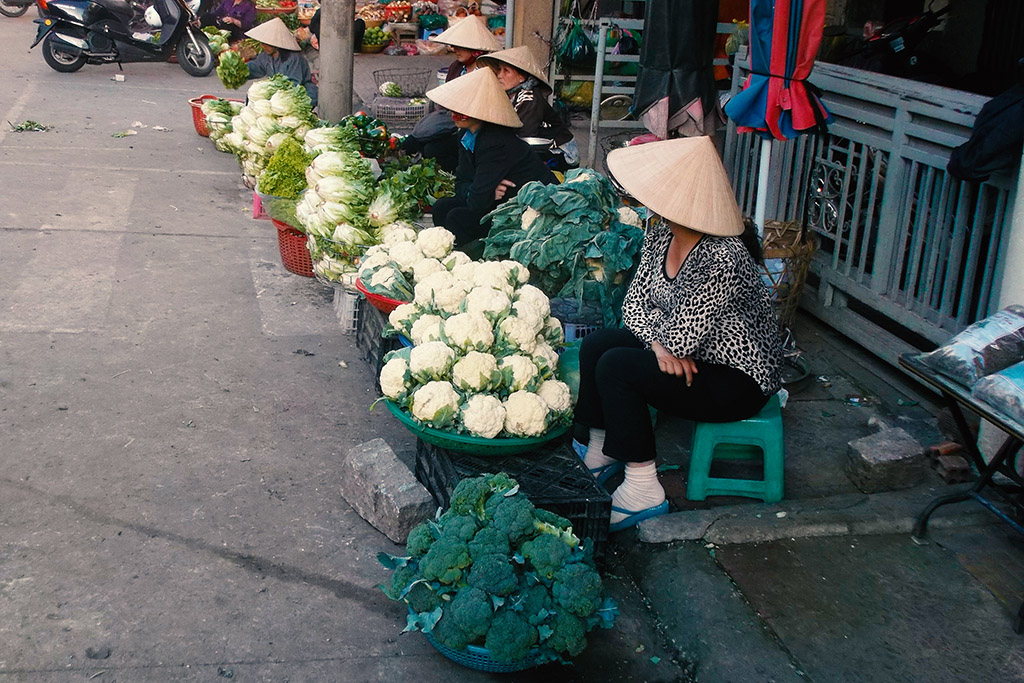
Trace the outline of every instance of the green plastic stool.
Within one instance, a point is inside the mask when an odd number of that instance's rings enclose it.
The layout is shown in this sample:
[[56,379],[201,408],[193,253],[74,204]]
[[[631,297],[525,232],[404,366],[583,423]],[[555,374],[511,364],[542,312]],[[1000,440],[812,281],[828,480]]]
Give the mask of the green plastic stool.
[[[731,495],[758,498],[767,503],[779,502],[783,498],[784,454],[783,430],[780,403],[777,395],[772,397],[758,414],[746,420],[729,423],[695,423],[686,496],[688,500],[703,501],[710,495]],[[710,469],[713,458],[737,460],[755,459],[763,456],[764,480],[753,480],[710,477]]]

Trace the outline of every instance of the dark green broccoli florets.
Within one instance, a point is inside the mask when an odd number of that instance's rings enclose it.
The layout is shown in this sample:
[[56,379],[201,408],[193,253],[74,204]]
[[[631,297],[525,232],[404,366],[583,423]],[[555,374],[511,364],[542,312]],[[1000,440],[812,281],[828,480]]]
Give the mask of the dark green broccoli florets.
[[538,641],[538,633],[536,628],[528,623],[526,619],[515,612],[505,609],[500,609],[495,615],[485,641],[485,646],[488,650],[490,655],[495,661],[504,662],[518,661],[524,658]]
[[409,533],[406,546],[407,552],[410,556],[419,557],[425,554],[435,539],[434,533],[428,524],[424,522],[417,525]]
[[392,575],[389,586],[384,587],[384,592],[391,600],[397,600],[408,585],[418,578],[418,573],[415,564],[408,564],[395,569]]
[[524,543],[521,548],[521,553],[531,564],[538,575],[550,580],[571,555],[571,547],[561,539],[551,534],[543,533]]
[[525,538],[535,533],[534,520],[534,506],[525,496],[512,496],[503,499],[494,509],[492,525],[496,528],[505,531],[513,545],[517,545]]
[[562,530],[566,530],[572,528],[572,524],[568,519],[542,508],[536,508],[535,513],[534,512],[536,518],[541,521],[552,525]]
[[492,554],[506,554],[510,551],[508,536],[503,530],[488,526],[479,530],[476,534],[473,539],[468,542],[469,551],[471,558],[475,561],[482,556]]
[[441,618],[433,628],[431,634],[436,641],[454,650],[461,651],[465,649],[472,639],[458,626],[455,620],[446,609]]
[[498,473],[486,475],[485,478],[491,490],[497,494],[502,495],[506,492],[513,489],[519,484],[505,472]]
[[493,614],[491,599],[483,590],[470,586],[462,589],[455,595],[450,604],[445,610],[445,614],[450,616],[458,627],[469,638],[470,642],[483,638],[486,634],[490,625]]
[[509,562],[507,553],[485,555],[475,560],[470,569],[467,581],[469,585],[477,587],[491,594],[502,596],[510,594],[516,590],[518,583],[518,578],[513,567]]
[[438,521],[441,531],[441,536],[456,539],[462,541],[468,541],[473,538],[477,531],[477,522],[472,516],[455,514],[453,511],[449,510],[442,515]]
[[505,603],[512,609],[519,612],[532,625],[536,626],[547,618],[553,606],[549,588],[542,584],[536,584],[522,590]]
[[580,617],[587,617],[594,613],[601,605],[603,588],[601,578],[597,571],[585,563],[574,563],[565,566],[556,572],[552,589],[552,595],[556,603]]
[[429,581],[435,580],[445,584],[454,584],[462,577],[464,569],[470,565],[470,561],[467,544],[463,541],[443,536],[432,544],[428,552],[420,561],[420,569],[424,577]]
[[492,491],[485,476],[461,479],[452,492],[450,500],[450,510],[460,515],[474,515],[479,518],[483,517],[485,501]]
[[412,586],[405,598],[405,599],[411,610],[418,613],[427,612],[431,612],[438,607],[444,604],[443,600],[439,594],[423,581],[420,581]]
[[552,632],[544,644],[556,652],[571,657],[578,655],[586,646],[586,625],[581,619],[574,615],[562,610],[549,621],[548,625],[552,628]]

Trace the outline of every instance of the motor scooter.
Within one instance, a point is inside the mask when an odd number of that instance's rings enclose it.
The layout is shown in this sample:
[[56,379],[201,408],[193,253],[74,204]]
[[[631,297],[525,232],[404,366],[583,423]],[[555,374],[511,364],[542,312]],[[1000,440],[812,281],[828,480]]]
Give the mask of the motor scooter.
[[36,4],[36,0],[0,0],[0,15],[11,17],[19,17],[25,14],[30,7]]
[[30,49],[42,42],[43,59],[55,71],[67,73],[76,71],[86,64],[165,61],[174,53],[184,72],[199,77],[208,75],[216,64],[206,34],[200,29],[198,17],[185,0],[156,0],[154,7],[162,23],[159,33],[138,32],[137,28],[139,13],[134,5],[126,0],[37,0],[45,16],[34,21],[39,24],[36,38]]
[[929,32],[941,23],[944,16],[951,10],[947,6],[935,11],[929,9],[917,15],[897,19],[880,26],[873,24],[866,25],[864,35],[851,52],[839,60],[839,64],[899,77],[932,82],[942,78],[944,70],[936,63],[929,63],[929,57],[919,49]]

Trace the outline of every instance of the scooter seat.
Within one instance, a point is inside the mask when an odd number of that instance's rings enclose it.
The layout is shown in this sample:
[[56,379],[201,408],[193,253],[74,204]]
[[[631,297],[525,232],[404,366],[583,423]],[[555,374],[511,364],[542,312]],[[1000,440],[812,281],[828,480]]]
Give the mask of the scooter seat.
[[131,19],[134,15],[133,9],[127,0],[92,0],[97,4],[111,11],[112,13],[125,19]]

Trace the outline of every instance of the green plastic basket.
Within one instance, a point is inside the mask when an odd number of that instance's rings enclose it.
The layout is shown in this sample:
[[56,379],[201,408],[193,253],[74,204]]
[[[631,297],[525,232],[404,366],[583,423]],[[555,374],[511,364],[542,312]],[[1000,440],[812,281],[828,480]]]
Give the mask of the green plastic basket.
[[455,650],[436,641],[430,633],[423,633],[430,644],[448,659],[465,667],[480,671],[498,673],[508,673],[521,671],[535,667],[545,662],[538,649],[534,649],[524,659],[512,662],[499,662],[492,659],[487,648],[472,645],[468,645],[465,650]]
[[482,456],[499,456],[520,454],[535,450],[546,443],[561,436],[569,429],[569,425],[559,426],[540,436],[525,438],[498,438],[488,439],[441,430],[421,425],[391,400],[384,401],[390,412],[416,436],[426,442],[448,450]]

